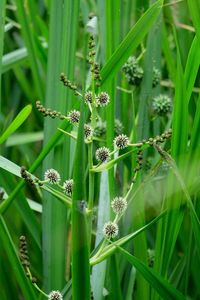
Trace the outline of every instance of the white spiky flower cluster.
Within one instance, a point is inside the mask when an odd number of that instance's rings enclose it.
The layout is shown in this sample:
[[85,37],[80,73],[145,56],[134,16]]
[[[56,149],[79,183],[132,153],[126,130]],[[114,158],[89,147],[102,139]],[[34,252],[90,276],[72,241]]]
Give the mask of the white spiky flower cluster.
[[70,111],[68,114],[68,118],[70,122],[70,123],[74,124],[79,122],[80,118],[80,112],[76,110],[72,110],[74,111]]
[[60,174],[54,169],[51,168],[51,169],[46,170],[45,174],[44,175],[44,180],[47,181],[51,184],[56,184],[60,182],[61,178],[60,179]]
[[90,104],[88,103],[92,104],[93,95],[91,91],[89,91],[85,93],[84,99],[86,104]]
[[48,300],[63,300],[62,294],[58,291],[51,291],[48,296]]
[[101,92],[97,97],[97,104],[100,106],[104,106],[108,105],[108,104],[110,101],[110,95],[109,97],[108,93],[104,92]]
[[72,193],[73,183],[73,179],[68,179],[67,181],[66,179],[63,185],[64,191],[67,195],[71,195]]
[[116,214],[120,214],[124,213],[124,212],[127,208],[127,203],[126,199],[125,199],[122,197],[115,197],[111,203],[111,207],[112,207],[114,213]]
[[110,154],[110,150],[109,149],[105,147],[100,147],[102,148],[98,148],[96,151],[96,159],[100,162],[106,162],[109,158]]
[[103,229],[103,233],[105,237],[109,239],[109,238],[113,238],[117,236],[119,231],[118,225],[114,222],[110,221],[106,223],[105,222]]
[[123,149],[128,146],[129,142],[129,141],[128,137],[124,134],[121,134],[117,136],[114,140],[114,144],[117,148],[122,149]]
[[88,139],[92,137],[93,133],[93,129],[90,125],[86,124],[84,124],[84,130],[85,138]]

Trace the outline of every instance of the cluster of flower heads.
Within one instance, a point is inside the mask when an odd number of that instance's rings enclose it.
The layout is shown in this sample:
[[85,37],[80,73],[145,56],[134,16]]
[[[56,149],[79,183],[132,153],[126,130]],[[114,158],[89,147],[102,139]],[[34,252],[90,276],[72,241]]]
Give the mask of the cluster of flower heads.
[[[138,60],[134,56],[130,56],[132,57],[129,57],[127,62],[126,62],[122,68],[122,70],[124,73],[127,80],[130,85],[139,86],[143,78],[144,74],[144,72],[142,68],[139,64]],[[160,83],[161,75],[160,71],[155,67],[153,67],[153,71],[152,86],[154,88]]]
[[98,106],[102,107],[107,106],[110,101],[110,97],[107,92],[103,91],[99,94],[94,96],[95,99],[93,101],[93,95],[91,91],[87,91],[89,92],[86,92],[84,96],[84,100],[87,105],[92,104],[94,102],[96,106]]
[[172,103],[171,98],[166,95],[160,94],[160,95],[154,98],[153,99],[152,104],[153,112],[159,116],[164,116],[171,112],[172,110]]
[[[99,163],[104,163],[108,161],[110,157],[111,152],[110,149],[104,146],[99,148],[96,151],[96,158]],[[113,142],[115,147],[120,150],[125,148],[129,145],[129,141],[128,137],[124,134],[121,134],[116,137],[115,138]]]
[[[51,169],[46,170],[45,174],[44,172],[44,178],[45,182],[47,182],[51,184],[59,184],[61,180],[60,174],[54,169],[51,168]],[[63,189],[66,194],[71,196],[72,192],[73,184],[73,179],[67,179],[69,180],[65,180],[63,184]]]
[[[114,238],[118,235],[119,231],[119,228],[117,223],[114,219],[114,221],[110,221],[104,224],[103,231],[104,237],[108,239],[113,238]],[[113,212],[117,215],[121,215],[124,213],[127,208],[127,202],[125,198],[121,197],[115,197],[111,203],[111,205]]]

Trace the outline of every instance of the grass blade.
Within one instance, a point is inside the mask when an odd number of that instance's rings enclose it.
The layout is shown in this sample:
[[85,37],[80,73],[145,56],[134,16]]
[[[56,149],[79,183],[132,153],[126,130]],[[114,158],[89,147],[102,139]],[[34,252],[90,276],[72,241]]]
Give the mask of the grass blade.
[[112,78],[120,69],[125,62],[132,53],[139,45],[157,18],[160,12],[163,2],[164,1],[160,0],[155,3],[155,4],[151,6],[133,27],[129,32],[124,39],[117,48],[114,53],[110,58],[103,68],[101,72],[102,80],[102,85],[103,83],[104,85],[107,80]]
[[24,107],[12,122],[7,128],[5,132],[0,136],[0,144],[2,144],[6,139],[7,141],[8,137],[18,129],[28,117],[30,114],[32,110],[32,106],[30,105],[26,105],[28,106]]
[[120,247],[118,247],[119,250],[124,256],[142,275],[149,283],[159,294],[163,299],[168,300],[184,300],[185,298],[181,293],[172,286],[165,280],[154,271],[148,267],[134,256],[127,252],[127,251]]
[[74,300],[85,299],[90,299],[90,281],[89,258],[89,254],[88,239],[86,218],[83,200],[85,203],[85,180],[84,175],[85,171],[84,156],[85,147],[84,142],[84,128],[83,130],[84,123],[83,108],[81,111],[81,119],[79,125],[77,142],[74,163],[74,171],[73,176],[74,184],[72,198],[72,288],[73,290],[72,297]]

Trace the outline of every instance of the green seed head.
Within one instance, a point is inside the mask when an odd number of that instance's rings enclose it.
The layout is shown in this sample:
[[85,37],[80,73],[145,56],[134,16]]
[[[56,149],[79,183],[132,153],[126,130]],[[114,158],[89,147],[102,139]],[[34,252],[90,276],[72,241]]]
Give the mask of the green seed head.
[[123,127],[124,128],[120,120],[119,119],[115,119],[114,126],[114,131],[116,135],[120,135],[123,131]]
[[118,235],[119,229],[117,224],[111,221],[110,221],[106,223],[105,224],[103,228],[103,233],[105,237],[109,239],[112,238],[116,237]]
[[159,70],[157,68],[153,67],[153,75],[152,86],[155,87],[160,83],[161,78],[161,74]]
[[122,70],[125,74],[127,80],[129,84],[136,86],[139,86],[142,80],[143,76],[143,70],[139,65],[137,60],[134,56],[130,56],[126,64],[124,64],[123,68],[122,66]]
[[162,116],[166,115],[172,111],[172,102],[170,98],[166,95],[162,95],[162,94],[153,99],[152,104],[153,109],[154,113],[158,115],[158,116]]

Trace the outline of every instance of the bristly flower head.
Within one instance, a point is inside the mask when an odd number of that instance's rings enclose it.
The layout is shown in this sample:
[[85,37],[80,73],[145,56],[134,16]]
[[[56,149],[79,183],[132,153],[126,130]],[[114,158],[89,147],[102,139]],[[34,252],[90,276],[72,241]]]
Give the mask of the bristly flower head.
[[122,149],[123,149],[128,146],[129,142],[129,140],[127,136],[123,134],[119,135],[114,139],[114,144],[117,148]]
[[69,179],[65,181],[63,185],[64,191],[66,194],[71,196],[72,192],[73,184],[73,179]]
[[119,231],[118,225],[115,223],[111,221],[110,221],[106,223],[105,222],[103,229],[103,233],[106,238],[113,238],[117,236]]
[[162,94],[154,98],[152,104],[154,113],[160,116],[163,116],[167,114],[172,111],[172,104],[171,99],[166,95],[162,95]]
[[110,151],[109,149],[105,147],[100,147],[102,148],[98,148],[96,151],[96,159],[100,162],[105,162],[109,159]]
[[85,138],[87,139],[91,137],[92,137],[93,133],[93,130],[91,126],[87,124],[84,124],[84,130]]
[[50,294],[48,296],[48,300],[63,300],[62,294],[58,291],[54,291],[50,292]]
[[78,123],[80,118],[80,112],[75,110],[72,110],[74,111],[70,111],[68,114],[68,117],[69,121],[73,124],[74,123]]
[[155,67],[153,67],[153,75],[152,86],[155,87],[160,83],[161,78],[161,74],[159,70]]
[[54,184],[59,183],[61,178],[60,179],[60,175],[56,170],[52,169],[48,169],[45,173],[44,176],[44,180],[50,182],[48,183]]
[[101,92],[97,97],[97,104],[100,106],[106,106],[110,101],[110,96],[105,92]]
[[137,86],[139,86],[142,80],[143,76],[144,73],[142,68],[139,65],[137,59],[133,56],[132,55],[124,65],[122,69],[122,70],[125,74],[127,80],[129,84]]
[[92,104],[92,102],[93,96],[91,91],[89,91],[85,93],[84,99],[86,104],[90,104],[88,103]]
[[126,210],[127,206],[127,202],[124,198],[120,197],[115,197],[113,201],[111,202],[111,206],[113,210],[114,213],[117,214],[121,214]]

